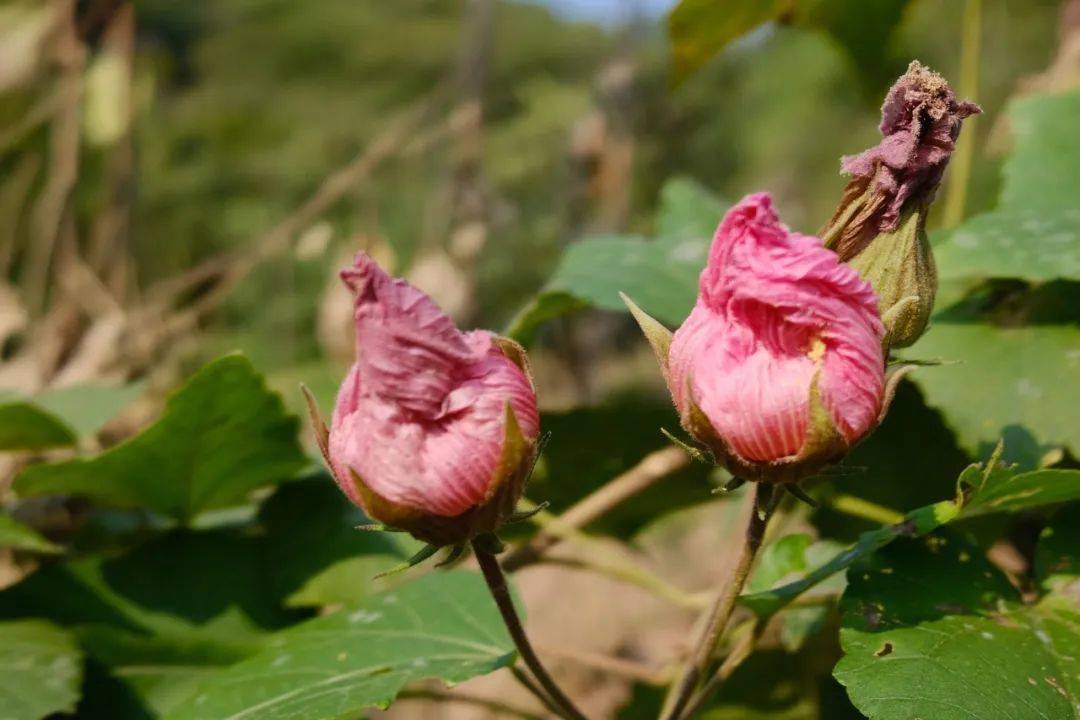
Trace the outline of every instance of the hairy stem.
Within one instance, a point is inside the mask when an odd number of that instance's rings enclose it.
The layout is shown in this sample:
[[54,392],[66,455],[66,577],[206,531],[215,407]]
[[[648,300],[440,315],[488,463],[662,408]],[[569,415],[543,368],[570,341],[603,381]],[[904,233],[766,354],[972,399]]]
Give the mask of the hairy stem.
[[474,540],[472,545],[480,567],[492,595],[524,664],[528,667],[537,681],[557,707],[561,716],[570,720],[587,720],[550,676],[536,654],[525,632],[510,595],[505,576],[495,555],[488,551],[484,545]]
[[759,620],[748,633],[743,636],[730,651],[714,674],[689,701],[682,715],[687,718],[692,718],[753,651],[764,629],[765,623]]
[[708,613],[707,621],[688,662],[679,679],[671,688],[665,701],[661,717],[665,720],[675,720],[681,716],[684,709],[708,671],[739,596],[749,576],[754,560],[763,540],[768,522],[782,493],[774,486],[755,482],[753,506],[735,566]]

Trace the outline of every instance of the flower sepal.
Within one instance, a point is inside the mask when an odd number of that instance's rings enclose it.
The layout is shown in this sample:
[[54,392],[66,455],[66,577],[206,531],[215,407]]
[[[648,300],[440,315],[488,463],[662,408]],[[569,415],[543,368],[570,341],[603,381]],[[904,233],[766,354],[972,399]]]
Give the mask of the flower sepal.
[[685,411],[681,420],[685,430],[708,448],[717,463],[730,471],[734,476],[751,481],[781,484],[794,484],[816,474],[825,466],[841,459],[851,449],[843,435],[835,425],[821,400],[816,378],[811,387],[810,406],[810,418],[804,443],[798,453],[769,461],[752,461],[742,457],[721,437],[697,403],[692,392],[688,391]]

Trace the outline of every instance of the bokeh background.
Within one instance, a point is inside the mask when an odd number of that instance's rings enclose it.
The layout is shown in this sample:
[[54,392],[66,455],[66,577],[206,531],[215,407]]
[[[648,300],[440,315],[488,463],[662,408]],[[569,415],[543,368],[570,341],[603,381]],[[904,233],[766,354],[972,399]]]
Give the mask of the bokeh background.
[[[510,328],[529,344],[551,443],[529,494],[559,511],[667,444],[657,429],[677,425],[650,352],[611,292],[580,313],[538,316],[534,299],[572,251],[598,239],[661,238],[688,213],[700,241],[728,203],[751,191],[769,190],[790,227],[813,234],[832,215],[844,185],[838,159],[876,143],[880,104],[889,85],[915,58],[936,69],[985,111],[964,126],[964,170],[951,169],[930,220],[933,239],[948,243],[950,228],[998,206],[1003,166],[1018,142],[1009,109],[1021,97],[1067,94],[1080,88],[1080,3],[1054,0],[822,0],[766,3],[762,22],[721,42],[726,20],[706,14],[689,28],[670,22],[671,0],[212,0],[1,0],[0,5],[0,388],[13,395],[45,397],[89,430],[81,450],[110,447],[157,417],[166,392],[211,358],[239,349],[298,414],[302,380],[328,408],[353,352],[350,299],[335,274],[360,249],[429,293],[464,327]],[[1006,456],[1028,466],[1076,464],[1068,448],[1077,433],[1078,302],[1075,231],[1060,263],[1045,255],[1011,273],[958,270],[943,283],[938,324],[973,322],[985,333],[913,349],[923,359],[969,357],[974,366],[902,386],[890,421],[831,477],[829,486],[901,511],[950,496],[958,471],[1007,435]],[[539,637],[556,658],[563,645],[662,669],[693,617],[637,589],[556,565],[521,572],[520,587]],[[712,500],[706,469],[677,461],[668,480],[589,528],[600,537],[627,540],[640,561],[685,587],[706,588],[717,578],[737,513],[733,503]],[[801,638],[794,648],[779,642],[747,667],[710,718],[859,718],[828,671],[838,655],[834,640]],[[554,660],[598,717],[648,717],[656,691],[577,658]],[[2,496],[29,523],[51,537],[101,545],[101,517],[69,499],[15,503],[8,487],[26,457],[4,458]],[[367,589],[372,565],[352,562],[345,550],[326,556],[317,585],[295,582],[290,607],[331,606]],[[793,515],[792,526],[833,549],[874,524],[827,508]],[[277,509],[306,497],[314,512],[343,513],[332,486],[322,477],[279,490]],[[1013,533],[997,559],[1015,566],[1033,529],[987,523],[985,537]],[[1050,154],[1080,160],[1080,113],[1058,116],[1064,139]],[[1027,378],[998,368],[1015,341],[1036,355]],[[395,717],[457,717],[415,698],[391,713]],[[86,701],[85,717],[119,707],[103,690]],[[66,396],[64,391],[89,386],[123,387],[124,394]],[[131,717],[155,717],[161,697],[135,702]],[[23,578],[34,563],[5,563],[3,584]],[[556,601],[570,593],[582,598],[571,617]],[[512,693],[485,677],[480,692]],[[1032,336],[991,335],[1020,326]]]

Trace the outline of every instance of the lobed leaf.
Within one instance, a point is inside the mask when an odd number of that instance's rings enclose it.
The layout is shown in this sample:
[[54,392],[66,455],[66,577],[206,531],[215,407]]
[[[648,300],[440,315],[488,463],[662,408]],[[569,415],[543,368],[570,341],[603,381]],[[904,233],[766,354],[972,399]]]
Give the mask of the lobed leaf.
[[845,654],[833,672],[857,708],[873,720],[908,720],[917,716],[942,720],[1039,720],[1076,717],[1080,707],[1080,615],[1074,600],[1051,592],[1034,605],[1025,605],[1004,576],[984,559],[979,549],[950,536],[937,536],[899,542],[850,568],[848,588],[842,599],[841,645]]
[[663,188],[657,221],[658,236],[653,240],[637,236],[610,236],[586,238],[568,246],[544,289],[512,320],[506,334],[526,344],[540,324],[556,317],[588,307],[626,312],[620,293],[626,293],[649,314],[672,326],[680,325],[695,302],[698,275],[704,266],[710,237],[727,205],[691,180],[674,179]]
[[1070,207],[1047,210],[1024,208],[1008,208],[975,216],[950,232],[934,249],[940,279],[945,280],[972,278],[1018,278],[1032,282],[1042,282],[1058,279],[1080,279],[1080,209]]
[[457,571],[429,574],[389,592],[375,596],[330,615],[311,620],[277,634],[264,651],[207,680],[194,696],[168,717],[172,720],[316,720],[354,717],[366,707],[386,707],[406,683],[434,676],[452,684],[506,666],[514,660],[514,648],[482,580],[474,573]]
[[255,488],[287,479],[307,462],[297,442],[297,420],[285,413],[280,396],[267,390],[263,380],[246,358],[232,354],[208,364],[170,397],[164,414],[155,424],[134,437],[90,459],[77,459],[28,467],[15,481],[15,490],[22,495],[79,494],[103,503],[129,507],[142,507],[186,522],[202,511],[240,502]]
[[1004,434],[1015,449],[1021,446],[1019,435],[1027,434],[1026,444],[1035,446],[1030,454],[1037,455],[1055,446],[1080,447],[1080,425],[1074,421],[1078,401],[1075,379],[1080,372],[1080,329],[1072,325],[1013,327],[997,327],[979,324],[937,323],[912,349],[920,356],[963,361],[914,373],[912,378],[925,390],[928,404],[939,409],[955,432],[961,445],[973,455],[983,455],[988,447]]

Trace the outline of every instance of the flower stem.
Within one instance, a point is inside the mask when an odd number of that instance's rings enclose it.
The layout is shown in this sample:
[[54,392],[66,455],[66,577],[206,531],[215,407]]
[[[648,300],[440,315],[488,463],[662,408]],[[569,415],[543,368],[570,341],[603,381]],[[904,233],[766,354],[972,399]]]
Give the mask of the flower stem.
[[762,543],[768,522],[782,494],[775,486],[754,482],[754,501],[739,556],[730,576],[709,611],[707,623],[678,682],[672,686],[665,701],[661,716],[662,720],[675,720],[679,718],[700,683],[708,671],[739,596],[749,576],[756,554]]
[[532,673],[537,681],[557,707],[561,715],[569,720],[587,720],[550,676],[535,653],[522,625],[509,592],[505,576],[497,559],[483,544],[474,540],[472,546],[487,584],[522,660]]

